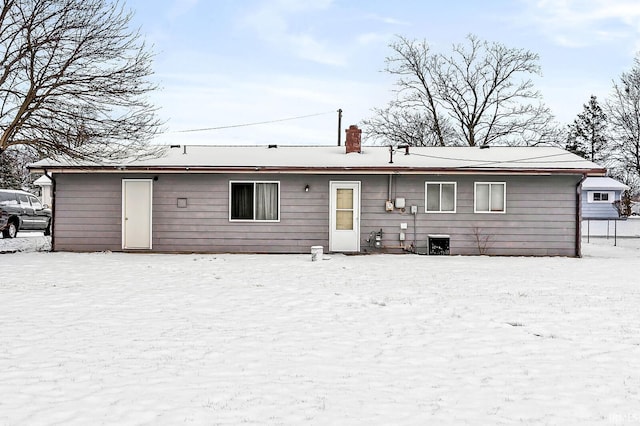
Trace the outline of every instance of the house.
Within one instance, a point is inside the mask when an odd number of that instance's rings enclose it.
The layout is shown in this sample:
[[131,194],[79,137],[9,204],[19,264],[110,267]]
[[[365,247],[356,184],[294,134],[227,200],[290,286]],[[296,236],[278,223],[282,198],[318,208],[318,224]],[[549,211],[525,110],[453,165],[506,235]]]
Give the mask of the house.
[[[621,205],[622,193],[630,187],[610,177],[587,177],[582,183],[581,187],[582,211],[583,226],[582,224],[582,234],[587,237],[587,242],[593,236],[605,236],[608,238],[611,233],[614,237],[614,244],[617,244],[618,226],[618,221],[628,219],[621,214]],[[611,229],[611,223],[613,223],[613,229]]]
[[610,177],[588,177],[583,182],[581,186],[582,194],[582,216],[584,220],[606,220],[617,219],[621,216],[619,210],[615,205],[621,201],[622,193],[630,187]]
[[53,250],[86,251],[310,253],[310,246],[322,246],[326,252],[364,253],[381,251],[463,255],[527,255],[580,256],[580,184],[586,176],[605,176],[605,168],[556,147],[424,147],[398,148],[361,146],[361,131],[355,125],[346,130],[346,146],[172,146],[159,158],[100,164],[79,161],[45,160],[30,165],[31,171],[45,173],[54,179],[54,223],[52,240]]

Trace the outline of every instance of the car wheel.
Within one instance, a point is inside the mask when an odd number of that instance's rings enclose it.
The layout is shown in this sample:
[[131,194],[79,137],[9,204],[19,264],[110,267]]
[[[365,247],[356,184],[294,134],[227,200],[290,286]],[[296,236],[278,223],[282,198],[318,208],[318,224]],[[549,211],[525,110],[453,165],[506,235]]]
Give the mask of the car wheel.
[[5,230],[3,230],[3,237],[6,238],[15,238],[17,234],[17,227],[15,223],[16,222],[10,222]]
[[44,235],[46,236],[50,236],[51,234],[51,224],[49,223],[45,229],[44,231]]

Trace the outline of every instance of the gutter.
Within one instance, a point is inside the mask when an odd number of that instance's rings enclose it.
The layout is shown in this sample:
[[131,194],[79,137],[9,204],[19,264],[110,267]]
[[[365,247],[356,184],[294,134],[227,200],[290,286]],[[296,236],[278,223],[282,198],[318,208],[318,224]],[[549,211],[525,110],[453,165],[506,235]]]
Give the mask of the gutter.
[[576,191],[577,195],[576,200],[576,230],[575,249],[575,253],[576,257],[581,258],[582,256],[581,233],[582,213],[581,215],[582,197],[582,185],[588,176],[584,172],[581,179],[578,183],[576,187]]
[[52,181],[51,196],[51,217],[50,226],[51,248],[51,252],[55,251],[55,234],[54,230],[55,220],[56,191],[56,181],[53,177],[48,171],[47,169],[43,169],[43,174]]
[[[391,173],[414,174],[439,174],[466,175],[470,174],[501,175],[507,174],[518,175],[549,175],[554,174],[602,176],[606,176],[606,169],[602,168],[587,169],[553,168],[505,168],[431,167],[385,167],[363,166],[358,167],[342,166],[116,166],[95,166],[91,167],[79,166],[54,167],[49,170],[56,173],[85,173],[89,172],[104,173],[152,173],[156,172],[173,173],[287,173],[310,174],[334,174],[338,173],[361,174],[387,174]],[[46,169],[33,168],[32,171],[41,171]]]

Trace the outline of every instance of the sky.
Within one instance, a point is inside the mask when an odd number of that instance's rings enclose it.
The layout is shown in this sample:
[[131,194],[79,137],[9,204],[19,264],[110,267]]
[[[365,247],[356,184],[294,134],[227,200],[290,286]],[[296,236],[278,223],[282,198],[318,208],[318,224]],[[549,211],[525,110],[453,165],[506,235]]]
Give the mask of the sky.
[[342,109],[342,141],[345,128],[373,116],[372,108],[383,107],[394,97],[394,77],[384,72],[385,58],[392,53],[389,46],[398,36],[427,41],[434,51],[449,53],[453,44],[463,43],[469,33],[481,39],[538,54],[542,75],[533,78],[536,87],[560,124],[571,123],[592,94],[602,103],[609,96],[614,82],[633,65],[636,54],[640,49],[640,2],[636,0],[494,0],[482,2],[471,0],[436,1],[430,0],[243,0],[126,0],[126,7],[134,11],[133,26],[137,27],[155,54],[153,80],[160,88],[150,96],[165,124],[158,142],[172,144],[215,144],[238,145],[272,144],[293,145],[335,145],[338,138],[338,109]]

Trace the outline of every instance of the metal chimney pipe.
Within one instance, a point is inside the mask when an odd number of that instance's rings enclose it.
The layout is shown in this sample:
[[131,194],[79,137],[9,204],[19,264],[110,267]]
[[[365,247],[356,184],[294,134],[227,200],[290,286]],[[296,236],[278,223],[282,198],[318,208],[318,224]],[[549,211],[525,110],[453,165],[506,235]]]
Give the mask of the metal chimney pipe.
[[338,146],[341,146],[341,127],[342,113],[342,109],[338,109],[337,111],[338,113]]

